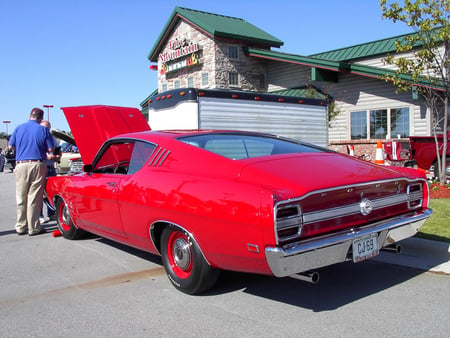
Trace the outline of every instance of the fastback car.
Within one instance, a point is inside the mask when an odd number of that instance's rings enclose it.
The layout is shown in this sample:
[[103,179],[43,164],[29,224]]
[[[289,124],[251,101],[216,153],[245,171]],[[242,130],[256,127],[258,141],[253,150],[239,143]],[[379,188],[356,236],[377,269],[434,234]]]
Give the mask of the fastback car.
[[358,262],[377,255],[380,250],[415,234],[431,213],[427,183],[422,174],[412,169],[384,167],[309,144],[275,136],[253,132],[196,130],[190,131],[152,131],[140,111],[132,108],[101,106],[63,108],[85,164],[83,173],[49,178],[46,188],[47,195],[57,210],[58,227],[66,239],[76,239],[90,232],[161,256],[169,280],[177,289],[189,294],[205,292],[216,284],[221,269],[285,277],[289,276],[315,281],[319,278],[316,269],[349,260]]

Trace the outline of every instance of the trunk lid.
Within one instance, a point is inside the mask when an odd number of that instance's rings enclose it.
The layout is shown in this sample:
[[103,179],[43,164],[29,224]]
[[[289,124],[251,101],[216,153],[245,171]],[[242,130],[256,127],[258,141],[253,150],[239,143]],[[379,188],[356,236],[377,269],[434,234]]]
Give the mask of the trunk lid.
[[[277,239],[282,242],[294,241],[301,237],[305,238],[322,235],[350,228],[361,227],[391,218],[414,213],[426,206],[427,189],[425,180],[410,180],[422,177],[421,173],[412,170],[401,173],[393,169],[334,153],[304,153],[306,154],[284,155],[276,159],[264,159],[248,161],[246,166],[241,169],[240,176],[245,180],[252,179],[256,182],[266,182],[266,187],[274,192],[276,207],[276,217]],[[284,187],[282,191],[279,187]]]
[[[303,195],[309,192],[333,187],[350,185],[373,181],[399,178],[405,176],[405,173],[400,173],[388,167],[378,165],[351,157],[331,152],[329,153],[314,153],[292,154],[276,156],[269,158],[257,158],[245,160],[246,164],[242,168],[239,175],[242,179],[251,181],[255,178],[255,183],[261,182],[261,174],[264,178],[264,181],[268,188],[285,187],[289,187],[289,191],[285,191],[289,196],[286,198],[297,197]],[[414,173],[410,173],[411,178],[415,178]]]

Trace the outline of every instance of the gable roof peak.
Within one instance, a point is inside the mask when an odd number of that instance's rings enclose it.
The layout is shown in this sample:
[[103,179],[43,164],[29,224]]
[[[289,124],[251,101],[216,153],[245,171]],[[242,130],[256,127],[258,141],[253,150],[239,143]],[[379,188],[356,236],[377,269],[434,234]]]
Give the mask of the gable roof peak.
[[152,62],[157,62],[158,55],[161,53],[168,39],[177,25],[181,20],[186,22],[202,32],[212,38],[244,43],[253,46],[258,46],[262,48],[280,47],[285,43],[259,28],[240,18],[211,13],[203,11],[190,9],[176,6],[149,54],[148,59]]

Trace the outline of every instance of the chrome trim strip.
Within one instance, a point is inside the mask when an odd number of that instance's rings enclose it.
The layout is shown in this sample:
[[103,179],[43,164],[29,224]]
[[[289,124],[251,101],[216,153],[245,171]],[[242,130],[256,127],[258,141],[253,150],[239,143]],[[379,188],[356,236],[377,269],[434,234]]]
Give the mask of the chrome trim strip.
[[166,150],[164,155],[161,159],[158,164],[158,166],[161,166],[165,161],[171,152],[170,150]]
[[[344,207],[340,207],[322,210],[314,212],[304,213],[304,224],[307,224],[330,219],[333,219],[356,214],[360,214],[360,203],[355,203]],[[407,194],[403,194],[372,200],[370,200],[373,206],[373,210],[375,210],[390,206],[396,205],[404,203],[409,202],[410,198]]]
[[[422,183],[428,184],[424,178],[410,179],[404,177],[400,177],[394,179],[382,180],[359,183],[311,191],[300,197],[283,200],[276,202],[273,208],[274,233],[276,242],[278,244],[280,240],[278,236],[277,221],[276,217],[278,208],[282,205],[292,205],[301,201],[314,194],[322,194],[344,189],[351,189],[350,193],[355,187],[376,186],[385,183],[395,182],[396,186],[401,181],[407,183],[407,194],[401,194],[397,203],[407,202],[416,199],[415,194],[422,194],[422,200],[424,195]],[[351,215],[356,213],[360,213],[359,203],[345,207],[336,208],[303,214],[303,221],[302,225],[311,223],[320,220],[334,218]],[[421,186],[420,192],[416,192],[411,194],[409,193],[411,185],[415,184],[417,184]],[[375,200],[373,204],[374,209],[380,208],[379,204],[384,198]],[[340,209],[344,209],[345,212],[337,216],[333,214],[333,217],[328,216],[334,212]],[[291,236],[288,238],[282,240],[288,240],[296,237]],[[327,216],[323,216],[324,212],[328,214]],[[429,193],[428,196],[428,201],[427,205],[429,205]],[[318,217],[319,214],[324,217]],[[357,211],[354,210],[357,206]],[[389,199],[393,197],[386,197]]]
[[427,209],[424,213],[407,217],[403,215],[392,219],[361,228],[339,233],[289,244],[284,246],[266,247],[265,252],[267,262],[273,274],[278,277],[283,277],[314,269],[346,261],[348,258],[349,251],[354,240],[374,233],[378,234],[379,244],[379,250],[383,247],[412,236],[417,232],[426,220],[432,213],[432,209]]
[[150,166],[154,165],[155,160],[158,156],[159,154],[162,150],[161,146],[160,148],[159,146],[152,154],[148,166]]
[[160,151],[156,159],[153,164],[153,166],[158,166],[158,164],[161,159],[167,150],[165,149],[159,148],[163,151]]
[[373,181],[361,183],[357,183],[349,185],[339,186],[311,191],[300,197],[293,198],[285,200],[280,201],[276,203],[276,207],[279,204],[290,204],[288,203],[299,201],[308,197],[311,195],[316,194],[331,192],[342,189],[346,189],[371,185],[376,185],[382,183],[387,183],[394,182],[405,181],[409,184],[416,182],[423,182],[427,184],[426,180],[421,178],[413,179],[409,179],[405,177],[399,177],[399,178],[384,180]]

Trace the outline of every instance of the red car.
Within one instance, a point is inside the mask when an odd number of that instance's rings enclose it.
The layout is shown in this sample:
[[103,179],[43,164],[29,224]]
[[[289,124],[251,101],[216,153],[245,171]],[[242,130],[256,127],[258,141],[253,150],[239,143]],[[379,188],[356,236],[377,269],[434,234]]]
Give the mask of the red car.
[[309,144],[260,133],[225,131],[151,131],[139,110],[131,108],[100,106],[63,108],[85,164],[83,173],[49,178],[46,189],[49,198],[56,208],[58,227],[66,239],[77,239],[87,231],[161,256],[167,275],[174,286],[185,293],[194,294],[203,292],[215,286],[221,269],[286,277],[317,280],[315,269],[349,260],[356,262],[375,256],[380,250],[415,234],[431,213],[426,179],[414,170],[379,166]]

